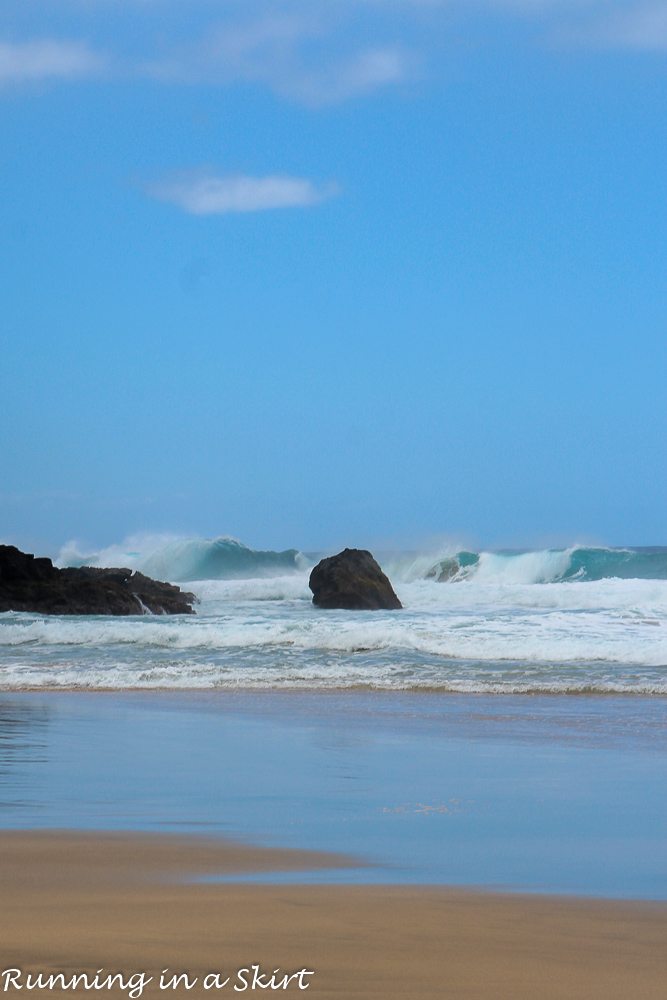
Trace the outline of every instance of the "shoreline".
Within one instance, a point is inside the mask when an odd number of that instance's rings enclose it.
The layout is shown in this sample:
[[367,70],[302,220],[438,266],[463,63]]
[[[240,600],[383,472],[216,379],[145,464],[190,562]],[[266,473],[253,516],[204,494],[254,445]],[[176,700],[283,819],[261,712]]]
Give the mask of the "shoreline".
[[[28,972],[103,970],[158,973],[165,968],[195,975],[258,965],[264,970],[314,970],[309,992],[312,997],[450,997],[483,1000],[566,1000],[626,1000],[630,995],[662,999],[667,968],[664,944],[667,934],[667,904],[515,895],[427,886],[348,886],[256,885],[183,882],[183,878],[213,866],[246,870],[270,864],[283,866],[341,863],[341,858],[298,851],[270,850],[214,839],[163,835],[16,831],[0,834],[0,965]],[[162,995],[149,985],[144,996]],[[52,990],[49,995],[67,996],[67,991]]]
[[228,694],[249,695],[299,694],[320,695],[371,694],[405,696],[417,695],[468,698],[568,699],[572,698],[609,699],[641,699],[662,701],[667,699],[667,690],[654,692],[626,690],[602,690],[594,688],[545,689],[533,688],[526,690],[492,688],[473,690],[466,690],[439,685],[385,686],[367,684],[325,685],[320,686],[300,682],[293,684],[222,685],[206,686],[145,685],[141,686],[53,685],[0,686],[0,695],[41,694],[100,694],[123,695],[143,694],[204,695],[224,695]]

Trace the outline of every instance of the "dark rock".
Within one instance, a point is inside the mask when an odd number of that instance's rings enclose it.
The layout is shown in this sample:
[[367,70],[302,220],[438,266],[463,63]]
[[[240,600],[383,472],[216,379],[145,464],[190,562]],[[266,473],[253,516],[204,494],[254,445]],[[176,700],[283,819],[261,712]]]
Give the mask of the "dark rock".
[[87,615],[193,614],[194,596],[169,583],[158,582],[130,569],[118,568],[109,569],[88,567],[57,569],[48,558],[36,558],[12,546],[0,545],[0,611],[26,611],[47,614]]
[[320,608],[359,610],[400,609],[402,606],[392,587],[390,582],[370,552],[363,550],[348,548],[336,555],[321,560],[311,572],[309,583],[310,588],[313,592],[313,603]]
[[461,568],[458,560],[454,557],[449,557],[435,564],[425,575],[426,579],[433,579],[437,582],[446,582],[452,580],[459,572]]

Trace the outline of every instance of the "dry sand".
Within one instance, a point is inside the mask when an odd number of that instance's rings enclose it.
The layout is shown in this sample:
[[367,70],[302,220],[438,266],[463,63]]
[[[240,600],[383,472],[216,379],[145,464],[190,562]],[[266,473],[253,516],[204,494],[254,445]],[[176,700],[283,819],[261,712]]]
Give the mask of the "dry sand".
[[[152,983],[143,997],[233,996],[236,970],[259,963],[266,971],[316,970],[308,991],[299,991],[294,980],[287,991],[245,990],[245,996],[291,995],[319,998],[442,998],[487,1000],[655,1000],[667,998],[667,909],[664,905],[514,896],[419,887],[188,884],[187,878],[213,872],[312,868],[337,862],[325,856],[169,836],[13,832],[0,834],[0,971],[10,967],[35,972],[95,970],[158,973],[165,968],[200,976],[217,969],[233,976],[225,990],[159,992]],[[51,997],[54,991],[3,990],[0,975],[0,995],[18,1000]],[[79,991],[57,994],[72,997],[126,997],[125,991]]]

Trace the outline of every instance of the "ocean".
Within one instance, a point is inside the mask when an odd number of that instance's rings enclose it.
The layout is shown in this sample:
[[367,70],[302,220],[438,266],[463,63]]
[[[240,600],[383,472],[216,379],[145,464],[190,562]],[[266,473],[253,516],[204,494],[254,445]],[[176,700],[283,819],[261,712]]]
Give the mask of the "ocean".
[[166,831],[231,836],[251,843],[342,852],[359,862],[339,875],[302,872],[300,880],[476,885],[498,889],[667,900],[666,828],[667,695],[667,550],[581,547],[515,552],[376,553],[405,607],[397,612],[321,611],[312,604],[307,576],[319,553],[253,551],[235,540],[141,538],[98,552],[80,552],[68,545],[57,557],[58,564],[128,565],[195,592],[196,616],[70,617],[0,614],[0,828]]
[[476,552],[444,547],[432,553],[375,553],[405,607],[400,612],[327,612],[313,607],[307,577],[321,553],[255,551],[232,539],[180,539],[146,536],[97,552],[81,552],[69,544],[57,555],[57,565],[131,566],[155,577],[176,582],[197,595],[196,616],[68,617],[8,613],[0,615],[0,689],[48,688],[148,689],[153,688],[337,689],[424,690],[478,694],[667,694],[667,548],[612,548],[577,546],[530,551]]

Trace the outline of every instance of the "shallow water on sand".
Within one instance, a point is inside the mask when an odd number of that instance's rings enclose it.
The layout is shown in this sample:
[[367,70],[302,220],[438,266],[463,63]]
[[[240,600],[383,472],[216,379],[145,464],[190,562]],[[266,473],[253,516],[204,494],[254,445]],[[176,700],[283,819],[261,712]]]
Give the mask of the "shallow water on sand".
[[602,697],[507,697],[367,692],[132,692],[122,693],[1,693],[0,698],[0,825],[5,828],[141,829],[220,834],[265,844],[346,852],[360,859],[360,868],[337,876],[346,880],[480,885],[519,890],[667,899],[667,701],[663,699]]

